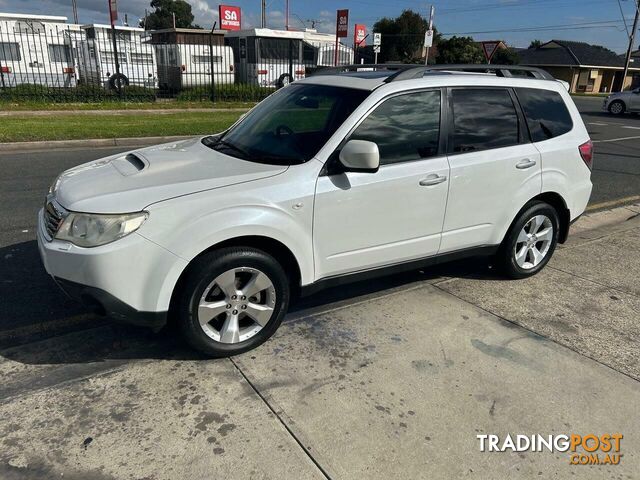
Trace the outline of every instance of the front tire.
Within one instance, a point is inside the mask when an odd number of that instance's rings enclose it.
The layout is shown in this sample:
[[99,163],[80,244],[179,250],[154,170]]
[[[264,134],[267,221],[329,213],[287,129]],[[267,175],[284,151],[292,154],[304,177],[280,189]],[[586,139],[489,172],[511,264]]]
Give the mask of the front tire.
[[288,307],[290,298],[289,280],[282,266],[271,256],[260,250],[247,247],[232,247],[206,253],[194,261],[190,267],[179,293],[178,306],[178,318],[184,338],[194,348],[211,357],[224,357],[239,354],[257,347],[273,335],[279,326]]
[[609,112],[614,115],[620,115],[624,113],[626,109],[626,108],[625,104],[621,101],[620,100],[616,100],[612,102],[611,103],[608,108]]
[[539,272],[549,261],[557,245],[559,233],[559,218],[555,209],[550,205],[541,201],[534,201],[527,204],[510,228],[500,248],[498,255],[498,264],[506,275],[511,278],[520,279],[532,276]]

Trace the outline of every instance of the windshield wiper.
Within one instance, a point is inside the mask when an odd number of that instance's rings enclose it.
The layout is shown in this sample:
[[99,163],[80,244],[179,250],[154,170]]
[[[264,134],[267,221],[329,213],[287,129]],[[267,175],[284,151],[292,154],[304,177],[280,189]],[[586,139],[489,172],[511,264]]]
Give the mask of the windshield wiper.
[[247,151],[242,148],[235,145],[225,140],[220,139],[211,146],[215,149],[216,146],[221,145],[233,150],[234,150],[239,153],[245,158],[243,159],[249,159],[250,155]]

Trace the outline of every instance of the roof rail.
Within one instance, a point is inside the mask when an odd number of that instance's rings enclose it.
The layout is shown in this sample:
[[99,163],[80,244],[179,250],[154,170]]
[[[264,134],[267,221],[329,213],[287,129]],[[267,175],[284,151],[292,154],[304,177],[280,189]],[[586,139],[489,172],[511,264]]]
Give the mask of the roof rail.
[[458,72],[485,74],[491,74],[501,77],[526,77],[544,80],[556,80],[551,74],[539,68],[517,65],[468,64],[437,65],[393,64],[354,64],[327,68],[316,71],[315,75],[334,75],[342,73],[362,71],[386,71],[393,72],[385,79],[385,83],[404,80],[420,78],[429,73],[438,74],[444,74]]
[[540,68],[518,65],[503,65],[481,64],[457,64],[453,65],[434,65],[423,68],[433,71],[456,71],[474,73],[482,73],[493,74],[500,77],[518,77],[525,76],[531,78],[549,80],[556,80],[553,76],[546,71]]

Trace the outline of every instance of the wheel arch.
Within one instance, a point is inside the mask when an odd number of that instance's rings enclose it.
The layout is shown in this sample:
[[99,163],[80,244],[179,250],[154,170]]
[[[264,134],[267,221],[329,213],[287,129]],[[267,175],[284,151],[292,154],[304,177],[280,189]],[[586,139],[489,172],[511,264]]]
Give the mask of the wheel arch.
[[302,275],[298,260],[293,253],[290,248],[280,241],[267,236],[255,235],[246,235],[227,239],[210,246],[191,259],[178,278],[172,293],[170,303],[170,312],[175,311],[178,294],[183,285],[188,272],[198,258],[214,250],[230,247],[248,247],[258,249],[272,256],[281,263],[283,267],[290,277],[291,291],[292,296],[296,295],[300,292]]
[[570,224],[570,212],[564,199],[561,195],[556,192],[544,192],[528,200],[522,208],[517,213],[514,217],[505,235],[508,233],[513,225],[531,202],[536,201],[542,201],[552,206],[556,210],[560,224],[558,242],[563,244],[567,240]]

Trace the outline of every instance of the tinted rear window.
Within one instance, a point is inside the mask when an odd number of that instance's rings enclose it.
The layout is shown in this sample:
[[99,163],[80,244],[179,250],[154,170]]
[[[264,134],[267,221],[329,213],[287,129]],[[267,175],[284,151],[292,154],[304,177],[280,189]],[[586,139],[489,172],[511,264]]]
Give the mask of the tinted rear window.
[[518,88],[516,92],[523,109],[532,138],[534,142],[542,141],[562,135],[570,131],[573,126],[571,116],[560,94],[553,91],[533,89],[528,89]]
[[456,153],[478,151],[515,145],[519,143],[519,125],[517,113],[508,90],[504,89],[453,89],[452,94],[453,121],[454,125],[452,143],[450,150]]

